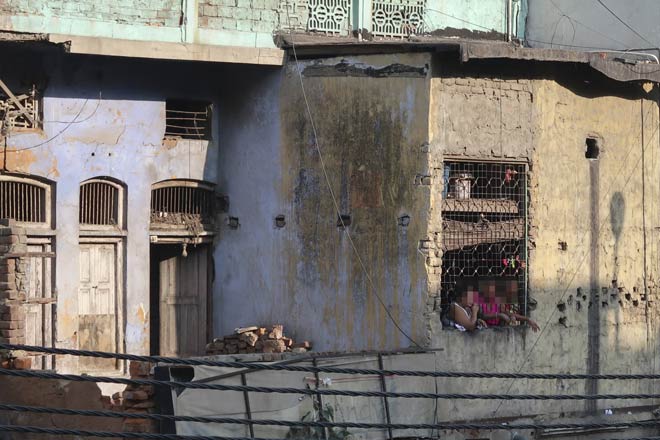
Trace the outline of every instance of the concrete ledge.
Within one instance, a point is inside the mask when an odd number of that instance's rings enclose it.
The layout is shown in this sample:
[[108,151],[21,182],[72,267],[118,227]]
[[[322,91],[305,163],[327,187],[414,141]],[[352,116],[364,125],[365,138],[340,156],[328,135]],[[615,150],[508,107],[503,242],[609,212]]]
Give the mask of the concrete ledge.
[[159,42],[128,40],[109,38],[86,37],[69,35],[52,34],[48,37],[50,42],[58,44],[67,44],[70,53],[79,54],[140,58],[229,63],[249,64],[275,66],[283,66],[285,58],[285,52],[281,49],[228,46],[217,46],[196,44]]

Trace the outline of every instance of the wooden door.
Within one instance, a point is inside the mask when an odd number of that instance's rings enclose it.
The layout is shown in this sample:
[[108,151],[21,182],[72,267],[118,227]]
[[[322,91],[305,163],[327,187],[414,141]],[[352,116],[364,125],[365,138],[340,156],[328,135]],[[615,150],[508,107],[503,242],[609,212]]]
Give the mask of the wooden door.
[[[26,267],[26,296],[25,307],[26,315],[25,332],[27,345],[53,347],[53,336],[52,321],[54,302],[52,294],[52,260],[43,255],[51,251],[50,239],[42,238],[30,238],[28,245],[28,253],[34,255],[28,257]],[[49,369],[53,368],[52,356],[37,356],[32,363],[35,368]]]
[[[80,244],[80,277],[78,303],[79,317],[78,345],[80,349],[113,352],[119,352],[118,337],[117,280],[117,244],[110,243],[88,244]],[[79,357],[79,368],[82,372],[87,371],[110,371],[118,368],[118,364],[115,360],[86,357]]]
[[180,255],[161,260],[159,266],[160,354],[165,356],[182,357],[198,356],[205,353],[207,323],[208,265],[208,247],[204,246],[193,247],[189,246],[187,258]]

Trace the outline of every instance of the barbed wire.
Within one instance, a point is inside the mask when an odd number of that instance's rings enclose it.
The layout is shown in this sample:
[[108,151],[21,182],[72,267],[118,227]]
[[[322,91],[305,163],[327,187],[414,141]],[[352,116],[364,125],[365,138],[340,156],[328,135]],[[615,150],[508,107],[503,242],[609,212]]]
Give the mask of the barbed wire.
[[514,424],[500,423],[417,423],[413,424],[393,423],[384,423],[309,421],[294,421],[263,419],[250,419],[223,417],[195,416],[155,414],[141,414],[102,410],[89,410],[54,408],[4,404],[0,404],[0,410],[4,411],[25,412],[32,413],[131,419],[143,419],[164,421],[250,425],[295,427],[371,429],[426,430],[532,430],[555,429],[595,429],[624,428],[644,428],[660,426],[660,420],[626,421],[591,423],[562,423],[552,424],[518,423]]
[[164,386],[172,388],[181,388],[228,391],[283,394],[295,394],[312,396],[319,395],[324,395],[354,397],[402,398],[442,399],[447,400],[455,399],[468,400],[599,400],[660,399],[660,394],[602,394],[586,395],[564,394],[547,395],[529,394],[510,395],[506,394],[471,394],[449,393],[405,392],[366,391],[358,391],[331,389],[294,388],[286,387],[266,387],[242,385],[229,385],[192,382],[168,381],[149,379],[133,379],[99,376],[64,374],[40,371],[0,369],[0,375],[19,377],[27,377],[99,383],[110,383],[130,385]]
[[318,373],[397,376],[451,378],[471,378],[528,379],[567,380],[584,380],[588,379],[609,380],[633,380],[660,379],[660,374],[581,374],[557,373],[553,374],[537,373],[468,372],[397,370],[350,368],[315,366],[284,365],[235,361],[216,361],[204,359],[185,359],[157,356],[151,356],[94,351],[44,347],[15,344],[6,344],[0,343],[0,349],[13,350],[18,350],[58,355],[69,355],[144,362],[197,366],[211,366],[270,371],[284,371]]

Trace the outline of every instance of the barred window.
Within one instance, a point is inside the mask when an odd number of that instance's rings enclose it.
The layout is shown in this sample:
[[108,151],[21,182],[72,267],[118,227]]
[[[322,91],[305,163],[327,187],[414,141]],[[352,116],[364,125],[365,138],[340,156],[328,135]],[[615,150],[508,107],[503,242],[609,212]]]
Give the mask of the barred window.
[[101,178],[97,178],[83,182],[80,187],[79,206],[79,221],[81,225],[98,226],[121,226],[122,187],[118,184],[107,179]]
[[177,222],[183,219],[196,219],[202,222],[211,220],[214,213],[214,189],[212,184],[198,181],[181,179],[161,182],[154,185],[152,189],[151,200],[151,212],[152,222],[168,223]]
[[211,140],[212,112],[212,105],[208,102],[184,100],[173,100],[171,99],[166,101],[166,122],[165,137],[170,137],[186,139]]
[[16,176],[0,175],[0,218],[12,219],[19,222],[34,223],[47,223],[49,220],[49,186],[43,183],[26,178]]
[[498,308],[523,314],[527,313],[527,227],[526,223],[527,201],[527,169],[525,164],[507,163],[446,161],[444,165],[444,185],[442,197],[442,258],[441,301],[446,307],[454,297],[469,288],[478,291],[480,295],[497,297]]

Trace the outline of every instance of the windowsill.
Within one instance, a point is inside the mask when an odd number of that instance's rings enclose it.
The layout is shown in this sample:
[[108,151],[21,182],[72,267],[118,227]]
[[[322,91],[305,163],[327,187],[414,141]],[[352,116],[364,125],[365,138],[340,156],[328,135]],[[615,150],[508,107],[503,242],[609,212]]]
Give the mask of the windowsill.
[[79,236],[84,237],[104,237],[127,236],[127,231],[123,230],[113,229],[90,229],[84,230],[82,228],[79,232]]

